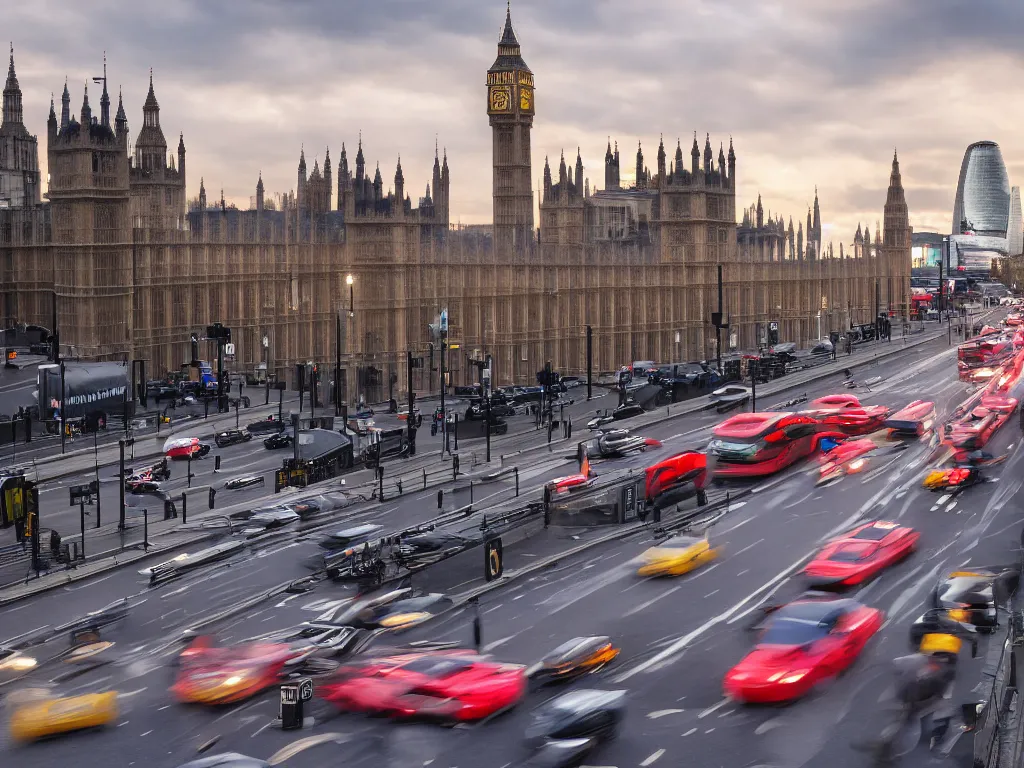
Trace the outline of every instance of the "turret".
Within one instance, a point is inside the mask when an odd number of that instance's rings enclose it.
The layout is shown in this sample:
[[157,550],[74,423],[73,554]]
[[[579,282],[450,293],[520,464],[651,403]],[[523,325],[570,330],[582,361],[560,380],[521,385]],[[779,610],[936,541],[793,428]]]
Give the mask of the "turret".
[[333,187],[333,172],[331,163],[329,147],[327,147],[325,155],[325,163],[323,173],[325,194],[324,207],[324,211],[328,212],[332,210],[332,201],[334,192]]
[[659,185],[664,185],[666,181],[666,154],[662,135],[659,141],[659,147],[657,161],[657,169],[659,180]]
[[813,249],[813,234],[811,212],[811,210],[809,206],[807,215],[806,226],[808,253],[813,257],[812,251]]
[[545,161],[543,175],[543,202],[549,202],[552,185],[552,176],[548,157],[545,157]]
[[382,179],[378,161],[376,168],[373,184],[374,199],[375,203],[380,203],[383,199],[383,194]]
[[110,127],[110,100],[107,85],[107,77],[106,56],[104,51],[103,62],[103,75],[101,80],[103,88],[100,101],[101,109],[101,115],[100,122],[105,127]]
[[361,182],[365,174],[365,163],[361,139],[361,132],[360,134],[356,159],[356,180]]
[[796,254],[794,228],[792,216],[790,216],[788,228],[789,255],[789,259],[792,260],[796,258]]
[[584,194],[584,169],[580,149],[578,146],[577,156],[575,166],[575,188],[578,196],[582,197]]
[[855,234],[854,241],[855,245],[859,245],[863,244],[863,236],[861,226],[858,222],[858,226]]
[[694,132],[694,137],[691,152],[691,161],[692,168],[691,172],[694,177],[696,177],[700,170],[700,153],[698,145],[696,132]]
[[47,122],[48,135],[48,139],[51,143],[56,140],[58,131],[58,126],[53,95],[51,93],[51,101],[50,110]]
[[641,142],[638,141],[638,148],[636,157],[635,172],[635,181],[637,190],[645,188],[645,178],[644,161]]
[[610,190],[615,188],[614,177],[614,157],[612,150],[611,141],[609,136],[605,158],[605,189]]
[[710,143],[710,138],[709,134],[706,134],[706,141],[704,151],[704,170],[705,174],[710,174],[713,169],[712,167],[713,155]]
[[804,249],[804,236],[803,223],[801,222],[798,227],[796,246],[796,251],[798,259],[803,260],[806,256]]
[[435,156],[432,171],[432,180],[431,184],[434,194],[435,210],[440,214],[441,190],[442,183],[439,153],[437,142],[435,139]]
[[304,147],[300,147],[300,158],[297,173],[297,184],[296,193],[297,207],[301,209],[305,207],[307,203],[306,195],[307,173],[307,169],[306,160],[304,154]]
[[86,82],[84,93],[84,97],[80,115],[80,122],[84,129],[92,123],[92,114],[88,96],[88,86]]
[[813,208],[813,225],[814,239],[820,249],[822,237],[820,211],[817,188],[816,186]]
[[204,184],[204,181],[201,177],[201,181],[199,193],[199,207],[200,211],[205,212],[207,208],[207,196]]
[[756,209],[756,225],[758,229],[763,228],[764,224],[764,213],[763,211],[761,195],[759,193]]
[[256,204],[257,212],[261,214],[264,210],[265,196],[265,190],[261,172],[260,173],[256,189]]
[[[115,118],[115,132],[117,139],[126,145],[129,132],[129,128],[123,102],[123,98],[119,89],[119,103],[117,112]],[[65,88],[65,94],[67,94],[66,86]]]
[[22,94],[15,70],[13,46],[12,43],[10,51],[9,69],[3,93],[2,126],[23,126],[23,113]]
[[394,181],[396,198],[400,201],[404,201],[405,197],[404,181],[404,177],[399,154]]
[[178,166],[179,174],[183,184],[185,180],[186,160],[186,150],[183,138],[183,133],[179,133],[179,143],[177,148]]
[[449,221],[450,209],[450,182],[449,167],[447,161],[446,147],[443,151],[442,172],[441,176],[442,188],[442,198],[443,218],[446,223]]
[[561,193],[564,195],[566,191],[567,179],[567,169],[564,156],[564,150],[561,155],[559,170],[559,184]]
[[60,123],[60,129],[63,130],[69,126],[70,122],[70,96],[66,79],[64,90],[62,96],[62,109]]
[[344,212],[348,194],[349,172],[346,148],[344,142],[343,143],[339,163],[338,173],[337,206],[338,210]]
[[721,183],[723,187],[728,187],[728,180],[726,174],[726,160],[724,152],[724,145],[720,143],[720,151],[718,157],[718,168],[721,178]]
[[681,140],[677,138],[677,147],[674,160],[674,166],[669,176],[677,176],[682,177],[683,173],[683,154],[681,148]]
[[732,137],[730,137],[730,148],[728,154],[728,169],[729,189],[736,189],[735,180],[736,157],[733,146]]

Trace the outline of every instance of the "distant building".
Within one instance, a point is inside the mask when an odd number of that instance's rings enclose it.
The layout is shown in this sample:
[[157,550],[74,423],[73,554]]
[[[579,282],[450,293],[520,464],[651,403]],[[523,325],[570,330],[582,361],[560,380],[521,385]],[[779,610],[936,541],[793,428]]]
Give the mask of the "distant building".
[[[930,232],[914,232],[912,236],[912,268],[937,267],[942,259],[943,241],[946,236],[938,233]],[[944,268],[949,266],[945,264]]]
[[981,141],[970,145],[965,152],[957,187],[953,215],[950,254],[951,265],[973,277],[988,277],[995,259],[1019,253],[1022,245],[1022,224],[1019,188],[1011,189],[1004,161],[998,145],[991,141]]

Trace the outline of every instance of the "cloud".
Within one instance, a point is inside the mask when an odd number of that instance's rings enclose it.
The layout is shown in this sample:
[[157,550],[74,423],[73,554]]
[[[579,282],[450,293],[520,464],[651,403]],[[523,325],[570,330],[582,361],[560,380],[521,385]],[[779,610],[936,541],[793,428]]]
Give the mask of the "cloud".
[[[603,186],[602,160],[607,139],[618,140],[631,165],[635,142],[642,141],[648,165],[654,165],[660,133],[672,154],[677,136],[687,149],[693,133],[711,133],[715,150],[732,135],[738,156],[738,210],[762,195],[766,206],[800,222],[818,186],[824,221],[837,238],[881,217],[893,147],[898,148],[914,226],[948,227],[961,154],[970,142],[988,137],[1001,144],[1013,185],[1024,175],[1024,151],[1016,137],[1024,112],[1014,86],[1024,75],[1024,55],[1017,39],[1024,17],[1020,0],[976,0],[967,8],[956,0],[681,0],[516,0],[511,10],[525,58],[537,76],[537,116],[534,131],[534,178],[541,179],[544,156],[581,148],[591,186]],[[504,3],[475,0],[341,0],[140,0],[128,5],[110,0],[37,0],[7,9],[30,131],[44,135],[49,95],[69,79],[74,109],[81,103],[82,83],[98,73],[106,49],[113,90],[122,85],[133,136],[140,126],[149,68],[153,67],[165,136],[186,135],[191,196],[202,175],[211,194],[222,186],[228,199],[247,206],[260,170],[270,191],[294,189],[299,148],[305,146],[310,166],[330,146],[335,164],[343,141],[353,150],[361,131],[370,168],[379,160],[387,185],[401,152],[407,188],[417,195],[429,179],[436,137],[448,150],[453,182],[452,217],[470,223],[490,220],[491,150],[483,81],[504,22]]]

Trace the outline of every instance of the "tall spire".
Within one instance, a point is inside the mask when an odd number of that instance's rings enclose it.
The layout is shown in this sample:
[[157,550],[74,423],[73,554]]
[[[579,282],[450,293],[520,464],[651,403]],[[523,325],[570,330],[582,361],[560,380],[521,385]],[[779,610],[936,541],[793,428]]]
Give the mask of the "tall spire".
[[69,125],[70,121],[70,96],[66,77],[66,79],[61,101],[62,105],[62,109],[60,123],[60,128],[63,129]]
[[107,69],[106,54],[104,50],[103,59],[103,74],[101,78],[93,78],[94,82],[102,84],[102,92],[100,101],[101,109],[101,116],[100,121],[103,126],[110,127],[110,99],[107,86]]
[[123,135],[127,135],[128,131],[128,126],[127,119],[124,107],[122,94],[119,87],[119,102],[117,112],[115,118],[115,128],[116,134],[119,138]]
[[15,70],[13,44],[11,42],[9,68],[3,94],[2,126],[18,126],[23,127],[23,115],[22,94]]

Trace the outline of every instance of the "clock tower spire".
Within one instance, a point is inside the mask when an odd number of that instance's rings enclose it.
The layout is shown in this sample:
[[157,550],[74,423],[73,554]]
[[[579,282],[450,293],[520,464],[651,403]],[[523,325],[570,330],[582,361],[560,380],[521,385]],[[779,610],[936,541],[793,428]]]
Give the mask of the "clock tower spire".
[[495,251],[499,258],[509,260],[517,253],[525,253],[534,240],[534,229],[530,132],[535,112],[533,74],[521,56],[521,50],[513,28],[509,4],[502,36],[499,41],[497,58],[487,74],[487,106],[493,144],[493,206]]

